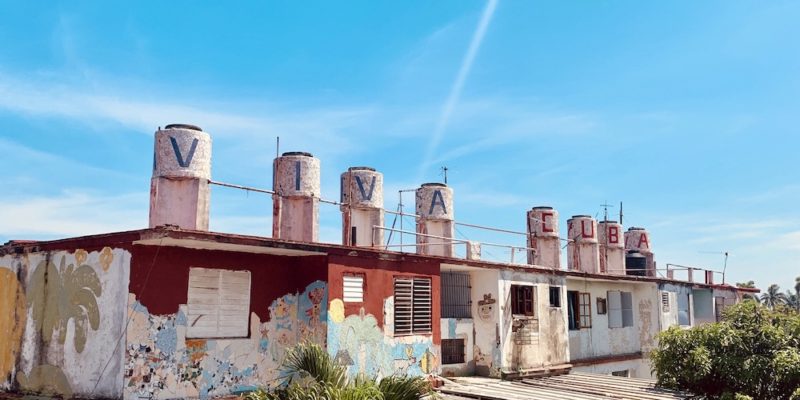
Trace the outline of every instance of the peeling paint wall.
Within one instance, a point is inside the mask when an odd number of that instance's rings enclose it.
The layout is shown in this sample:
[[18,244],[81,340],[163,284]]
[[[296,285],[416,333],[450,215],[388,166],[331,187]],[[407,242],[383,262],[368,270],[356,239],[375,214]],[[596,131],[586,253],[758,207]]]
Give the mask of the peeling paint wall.
[[131,256],[127,250],[106,247],[96,250],[75,249],[68,251],[39,252],[0,258],[0,278],[3,288],[0,292],[0,330],[4,331],[0,351],[0,388],[81,397],[121,397],[122,393],[119,378],[122,372],[125,314]]
[[[153,315],[131,293],[128,306],[131,319],[127,332],[126,358],[124,378],[125,398],[170,398],[193,397],[207,398],[251,389],[275,382],[279,375],[279,367],[290,347],[302,341],[308,341],[325,345],[327,309],[327,288],[325,282],[317,281],[311,284],[301,293],[287,294],[273,301],[267,308],[271,318],[263,323],[255,312],[250,314],[250,337],[230,339],[190,339],[186,338],[187,322],[186,305],[181,305],[175,314]],[[252,282],[255,287],[264,282]]]
[[[681,326],[692,326],[694,323],[692,303],[692,284],[679,284],[665,283],[659,285],[660,290],[669,292],[674,294],[677,302],[675,303],[678,314],[678,324]],[[666,329],[667,325],[662,325],[662,329]]]
[[[566,332],[567,327],[566,312],[566,283],[564,277],[542,274],[512,271],[501,271],[498,283],[501,303],[498,328],[502,349],[498,365],[503,372],[512,372],[563,364],[569,360],[569,350]],[[535,317],[517,317],[512,315],[511,285],[532,285],[536,287],[535,308]],[[549,290],[551,286],[559,287],[562,307],[550,307]]]
[[[327,258],[323,256],[296,257],[215,250],[205,250],[165,246],[137,246],[133,248],[130,291],[126,306],[130,319],[127,330],[124,371],[119,374],[125,398],[167,398],[220,396],[275,383],[279,368],[289,347],[304,340],[325,344],[328,297],[326,278],[327,274]],[[250,287],[248,336],[239,338],[187,338],[189,271],[193,267],[250,272]]]
[[[568,331],[571,360],[582,360],[606,356],[630,354],[640,352],[645,354],[654,348],[656,343],[655,338],[660,329],[660,307],[657,284],[646,282],[635,283],[629,282],[588,280],[573,278],[567,278],[567,289],[590,294],[592,327]],[[609,316],[608,311],[604,314],[597,314],[597,298],[607,299],[607,291],[617,291],[630,292],[632,296],[633,316],[633,326],[616,328],[609,328]],[[644,377],[650,377],[649,373]]]
[[[330,296],[328,318],[327,350],[339,363],[346,366],[351,375],[362,373],[372,376],[382,377],[398,373],[413,375],[435,374],[440,372],[440,331],[439,267],[438,262],[411,262],[400,260],[371,260],[355,257],[331,257],[329,268],[329,290]],[[394,279],[398,276],[431,277],[432,297],[432,332],[428,334],[419,334],[400,336],[394,335]],[[342,277],[346,272],[364,275],[364,298],[362,303],[343,303]]]

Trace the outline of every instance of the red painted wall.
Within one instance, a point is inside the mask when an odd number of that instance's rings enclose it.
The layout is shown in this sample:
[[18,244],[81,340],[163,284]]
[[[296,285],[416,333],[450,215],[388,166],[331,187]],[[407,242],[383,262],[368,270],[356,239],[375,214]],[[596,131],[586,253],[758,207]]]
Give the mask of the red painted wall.
[[177,312],[179,304],[186,304],[187,300],[189,268],[196,267],[235,270],[246,270],[251,272],[251,292],[250,311],[256,313],[263,323],[269,319],[268,308],[274,300],[286,294],[301,292],[311,283],[317,280],[327,281],[327,256],[313,256],[293,257],[224,251],[191,249],[179,247],[134,245],[132,253],[130,284],[130,292],[135,294],[138,301],[146,307],[151,314],[168,314]]
[[343,298],[343,276],[348,273],[364,274],[364,303],[345,303],[345,315],[358,314],[363,306],[365,313],[374,315],[380,327],[384,323],[383,306],[384,299],[394,295],[394,276],[413,276],[430,277],[432,286],[432,316],[433,342],[439,345],[441,336],[440,327],[440,263],[435,260],[406,259],[400,260],[390,260],[368,257],[337,255],[331,254],[329,258],[328,283],[329,300]]

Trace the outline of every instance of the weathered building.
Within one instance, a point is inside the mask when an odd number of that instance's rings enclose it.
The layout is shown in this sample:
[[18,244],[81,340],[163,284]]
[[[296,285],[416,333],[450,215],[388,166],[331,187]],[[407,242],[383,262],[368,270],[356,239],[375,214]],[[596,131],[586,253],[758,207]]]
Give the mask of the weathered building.
[[[621,225],[577,215],[570,220],[568,238],[559,238],[557,211],[539,206],[528,212],[528,233],[523,232],[528,265],[480,260],[480,245],[454,237],[454,189],[442,184],[423,184],[416,192],[416,253],[386,250],[383,225],[383,176],[368,167],[351,168],[341,176],[342,245],[317,243],[320,200],[320,161],[307,153],[283,153],[274,164],[273,195],[273,238],[208,232],[209,185],[222,184],[211,180],[211,137],[191,125],[170,125],[156,134],[149,229],[47,241],[11,241],[0,248],[0,389],[72,396],[115,398],[151,398],[206,397],[234,393],[276,383],[287,348],[304,340],[319,343],[352,374],[478,375],[510,378],[570,369],[644,377],[650,374],[644,355],[655,345],[656,333],[672,325],[688,326],[716,320],[722,308],[739,300],[741,289],[715,284],[709,273],[702,284],[658,277],[648,238],[637,228],[638,242],[622,247]],[[628,270],[623,251],[643,256],[642,270]],[[560,268],[560,242],[567,242],[569,270]],[[467,245],[464,258],[456,257],[455,245]]]

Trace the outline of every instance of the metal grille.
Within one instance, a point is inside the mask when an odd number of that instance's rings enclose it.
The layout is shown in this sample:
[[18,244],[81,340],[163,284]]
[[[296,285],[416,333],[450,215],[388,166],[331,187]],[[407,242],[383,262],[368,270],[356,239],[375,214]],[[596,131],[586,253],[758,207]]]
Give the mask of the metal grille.
[[394,329],[395,335],[423,334],[432,332],[432,315],[431,282],[431,278],[395,278],[394,283]]
[[443,272],[441,275],[441,310],[443,318],[471,318],[471,292],[470,277],[469,273],[463,272]]
[[464,339],[442,339],[441,343],[442,353],[442,364],[457,364],[465,362]]

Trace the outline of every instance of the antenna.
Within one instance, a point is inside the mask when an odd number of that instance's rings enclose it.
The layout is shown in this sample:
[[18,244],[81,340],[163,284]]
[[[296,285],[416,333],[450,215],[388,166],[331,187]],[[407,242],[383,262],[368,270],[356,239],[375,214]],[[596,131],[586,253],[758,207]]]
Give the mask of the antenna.
[[613,205],[607,204],[607,201],[604,201],[604,204],[599,205],[603,207],[604,207],[604,221],[608,221],[608,208],[610,207],[614,207]]
[[623,204],[621,200],[620,202],[619,217],[619,222],[621,226],[623,223]]
[[280,137],[278,136],[276,136],[276,158],[280,156]]
[[722,275],[722,284],[725,284],[725,279],[727,264],[729,253],[728,251],[701,251],[698,253],[705,254],[715,254],[724,255],[724,261]]
[[444,183],[447,184],[448,182],[447,171],[448,173],[449,168],[446,166],[442,166],[441,169],[441,174],[443,175],[444,179]]

